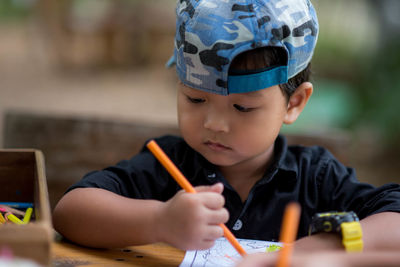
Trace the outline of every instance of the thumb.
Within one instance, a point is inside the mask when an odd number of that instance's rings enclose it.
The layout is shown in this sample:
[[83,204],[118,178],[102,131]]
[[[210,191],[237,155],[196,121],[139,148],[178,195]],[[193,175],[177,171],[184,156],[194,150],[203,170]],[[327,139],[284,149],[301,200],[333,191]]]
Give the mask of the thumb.
[[224,187],[222,183],[216,183],[216,184],[208,186],[199,186],[195,187],[195,190],[198,192],[213,192],[221,194],[223,191]]

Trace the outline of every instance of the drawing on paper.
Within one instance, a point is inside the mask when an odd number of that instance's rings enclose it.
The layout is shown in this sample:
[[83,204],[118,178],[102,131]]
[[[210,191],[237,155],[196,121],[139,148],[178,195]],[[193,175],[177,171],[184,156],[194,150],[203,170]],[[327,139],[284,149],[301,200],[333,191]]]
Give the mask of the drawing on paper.
[[[233,266],[241,259],[240,255],[225,238],[220,238],[216,240],[215,245],[211,248],[206,250],[188,251],[186,253],[183,261],[179,267],[197,267],[226,266],[228,267]],[[280,248],[280,243],[276,242],[271,242],[256,240],[242,239],[238,239],[239,242],[248,254],[260,252],[274,251]]]

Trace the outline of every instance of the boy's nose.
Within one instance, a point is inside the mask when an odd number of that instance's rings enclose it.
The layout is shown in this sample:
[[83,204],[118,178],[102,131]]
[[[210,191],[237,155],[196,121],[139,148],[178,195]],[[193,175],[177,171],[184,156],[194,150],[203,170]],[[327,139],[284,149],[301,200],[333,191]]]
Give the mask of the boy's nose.
[[204,124],[204,128],[216,132],[228,132],[229,130],[229,124],[223,113],[216,111],[212,111],[214,112],[208,112],[207,116],[205,117]]

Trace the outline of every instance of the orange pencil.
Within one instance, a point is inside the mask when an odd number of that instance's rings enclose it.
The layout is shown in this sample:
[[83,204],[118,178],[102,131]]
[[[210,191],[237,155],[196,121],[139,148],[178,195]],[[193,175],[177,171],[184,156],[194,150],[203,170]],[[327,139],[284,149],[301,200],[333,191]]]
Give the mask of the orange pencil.
[[280,243],[281,241],[283,246],[279,253],[278,261],[277,263],[277,267],[286,267],[290,265],[290,260],[293,249],[293,244],[296,238],[298,227],[300,215],[300,211],[301,209],[299,203],[292,202],[287,205],[285,209],[280,237]]
[[[192,193],[196,193],[196,190],[194,188],[186,178],[175,165],[158,145],[153,139],[146,145],[149,149],[160,162],[167,170],[180,186],[187,192]],[[230,231],[225,225],[221,223],[220,225],[223,229],[225,238],[227,239],[238,252],[240,255],[244,256],[247,254],[243,248],[234,236]]]

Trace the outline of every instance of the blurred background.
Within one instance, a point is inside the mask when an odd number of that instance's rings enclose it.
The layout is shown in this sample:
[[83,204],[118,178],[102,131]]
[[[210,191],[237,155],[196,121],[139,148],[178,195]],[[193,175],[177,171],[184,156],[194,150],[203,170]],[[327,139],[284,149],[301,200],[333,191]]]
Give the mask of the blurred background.
[[[175,99],[176,78],[174,69],[164,67],[173,50],[173,38],[175,30],[174,0],[0,0],[0,148],[38,148],[45,154],[51,207],[55,204],[67,187],[91,170],[99,169],[131,156],[139,150],[146,139],[166,133],[177,134]],[[343,163],[356,168],[360,180],[378,185],[400,181],[400,103],[400,0],[338,0],[334,1],[314,0],[320,24],[320,34],[313,61],[313,75],[314,93],[306,109],[297,122],[282,129],[290,141],[310,145],[316,144],[327,146]]]

